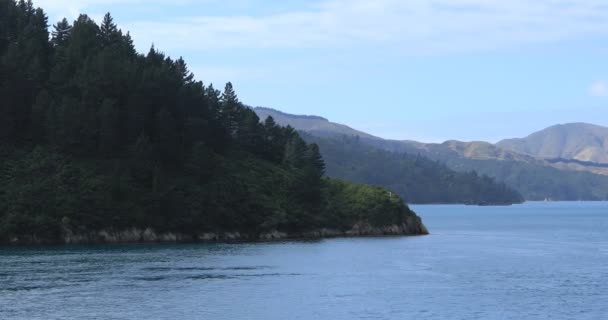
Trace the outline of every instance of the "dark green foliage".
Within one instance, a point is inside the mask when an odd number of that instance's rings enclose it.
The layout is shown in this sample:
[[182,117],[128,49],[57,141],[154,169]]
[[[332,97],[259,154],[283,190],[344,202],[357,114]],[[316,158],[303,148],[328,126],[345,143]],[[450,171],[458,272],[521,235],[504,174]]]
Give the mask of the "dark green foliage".
[[354,224],[362,221],[378,227],[402,223],[406,217],[412,213],[399,197],[383,188],[347,183],[337,180],[329,180],[328,185],[328,190],[329,198],[333,200],[328,204],[328,210],[333,214],[325,216],[324,224],[333,228],[347,230]]
[[[306,144],[293,129],[278,127],[271,118],[261,123],[255,112],[240,103],[232,85],[228,83],[222,93],[195,80],[182,59],[174,60],[153,48],[145,55],[137,54],[129,35],[124,35],[107,13],[100,27],[86,15],[81,15],[72,25],[65,19],[55,25],[50,41],[45,13],[25,1],[0,0],[0,124],[0,243],[19,236],[56,242],[66,230],[79,234],[103,230],[122,230],[130,228],[151,228],[195,236],[205,232],[245,232],[252,235],[271,230],[301,232],[331,224],[345,229],[359,220],[369,220],[375,224],[399,222],[404,216],[413,214],[397,199],[375,205],[376,196],[359,198],[352,204],[347,192],[366,189],[344,183],[328,182],[323,176],[325,167],[317,146]],[[354,215],[348,208],[356,210],[360,205],[366,212],[344,220],[335,215]]]
[[47,19],[42,10],[33,8],[30,2],[20,1],[17,5],[13,1],[1,0],[0,5],[1,12],[0,45],[0,95],[2,99],[0,106],[0,143],[22,143],[26,141],[29,134],[24,128],[28,127],[31,110],[39,91],[42,89],[49,72],[50,45],[48,40]]
[[53,46],[65,46],[67,42],[70,37],[72,27],[66,18],[65,18],[53,26],[54,30],[51,34],[52,34],[52,40],[51,42]]
[[356,137],[344,136],[340,138],[321,138],[303,134],[304,138],[309,142],[319,144],[327,165],[327,172],[330,177],[385,187],[396,192],[408,202],[415,203],[454,203],[477,204],[508,204],[519,203],[523,201],[520,194],[503,184],[498,183],[484,175],[480,176],[475,171],[465,172],[456,172],[439,163],[420,156],[401,153],[394,153],[375,148],[359,141]]

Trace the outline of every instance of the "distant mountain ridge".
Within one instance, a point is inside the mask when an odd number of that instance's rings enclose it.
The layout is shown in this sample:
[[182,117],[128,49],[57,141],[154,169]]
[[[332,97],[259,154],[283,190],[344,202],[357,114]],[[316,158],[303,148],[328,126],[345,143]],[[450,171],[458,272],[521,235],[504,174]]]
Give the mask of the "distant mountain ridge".
[[271,115],[277,123],[285,126],[289,125],[293,127],[297,130],[303,131],[316,136],[325,137],[349,136],[358,137],[368,143],[377,147],[394,152],[403,152],[415,154],[420,154],[432,158],[460,157],[478,160],[488,160],[490,159],[499,160],[529,161],[530,162],[537,161],[534,157],[511,151],[506,149],[500,148],[490,143],[481,141],[465,142],[450,140],[443,143],[425,143],[409,140],[393,140],[385,139],[354,129],[349,126],[332,122],[323,117],[317,116],[310,116],[292,115],[275,109],[263,107],[257,107],[253,109],[261,119],[265,119]]
[[[508,140],[495,145],[484,141],[466,142],[452,140],[441,143],[424,143],[413,141],[386,140],[357,130],[341,124],[333,123],[322,117],[312,119],[294,116],[268,108],[254,108],[260,118],[264,119],[268,116],[272,116],[278,124],[291,126],[300,131],[323,138],[341,139],[345,136],[355,137],[365,144],[391,152],[419,155],[442,163],[456,171],[466,172],[474,170],[483,175],[487,175],[519,191],[526,200],[608,200],[608,168],[600,163],[558,157],[546,158],[535,156],[533,152],[518,152],[509,148],[502,147],[501,145],[514,142]],[[563,139],[569,142],[574,139]]]
[[421,148],[425,146],[412,141],[390,141],[362,132],[341,124],[333,123],[323,117],[291,115],[274,109],[257,107],[254,110],[262,121],[271,116],[279,125],[295,127],[307,142],[319,145],[327,166],[327,176],[354,182],[358,181],[388,188],[401,196],[409,203],[445,203],[505,205],[523,202],[523,198],[518,192],[486,176],[481,176],[471,172],[456,172],[442,164],[437,163],[427,158],[403,153],[411,148]]
[[323,117],[314,115],[295,115],[282,112],[282,111],[270,108],[262,107],[256,107],[255,110],[257,114],[262,114],[266,113],[275,115],[276,118],[278,115],[282,115],[286,117],[294,118],[298,118],[310,120],[318,120],[322,121],[329,122],[329,120]]
[[498,142],[497,146],[509,150],[543,159],[557,159],[576,160],[582,162],[608,164],[608,128],[596,125],[585,123],[570,123],[552,126],[532,134],[524,138],[509,139]]
[[336,134],[354,136],[358,136],[370,139],[383,140],[380,138],[354,129],[345,125],[331,122],[327,119],[319,116],[303,115],[292,115],[275,109],[263,107],[257,107],[253,109],[261,120],[265,119],[269,116],[272,116],[277,123],[283,125],[290,125],[296,129],[322,136],[332,136]]
[[329,177],[355,182],[365,183],[383,187],[393,191],[403,198],[407,203],[424,204],[435,203],[452,204],[507,205],[524,202],[523,196],[512,188],[485,175],[479,175],[473,171],[457,172],[442,164],[422,156],[388,151],[369,145],[357,137],[343,135],[336,138],[326,138],[315,136],[305,132],[301,132],[303,139],[310,143],[314,143],[319,146],[326,164],[326,172]]

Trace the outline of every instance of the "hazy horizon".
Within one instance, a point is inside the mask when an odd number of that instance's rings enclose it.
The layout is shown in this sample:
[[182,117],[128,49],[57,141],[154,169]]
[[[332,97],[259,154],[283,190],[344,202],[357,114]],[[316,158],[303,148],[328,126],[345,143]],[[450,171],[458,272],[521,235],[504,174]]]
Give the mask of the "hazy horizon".
[[97,21],[109,10],[122,30],[131,32],[139,51],[146,52],[152,43],[160,50],[173,57],[183,56],[198,79],[220,87],[229,80],[234,84],[242,101],[250,105],[270,107],[289,113],[318,115],[383,138],[437,142],[453,139],[467,141],[477,140],[494,142],[506,138],[521,137],[558,123],[584,122],[607,126],[608,66],[604,61],[608,51],[608,7],[598,0],[567,4],[550,0],[509,2],[472,0],[403,2],[394,0],[369,1],[321,0],[309,1],[295,0],[272,4],[258,0],[243,0],[226,3],[216,0],[197,1],[183,0],[170,2],[132,0],[36,1],[49,14],[49,25],[65,16],[72,20],[80,13],[87,13]]

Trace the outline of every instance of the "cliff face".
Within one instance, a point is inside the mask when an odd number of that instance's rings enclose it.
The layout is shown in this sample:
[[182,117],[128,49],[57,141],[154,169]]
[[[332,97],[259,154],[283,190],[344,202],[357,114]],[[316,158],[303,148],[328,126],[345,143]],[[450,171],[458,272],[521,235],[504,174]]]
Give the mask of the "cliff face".
[[60,241],[39,238],[35,235],[29,235],[11,238],[9,244],[18,245],[53,244],[107,244],[130,243],[159,243],[214,242],[244,242],[267,241],[298,239],[314,239],[348,237],[399,236],[407,236],[428,235],[429,233],[419,217],[413,215],[405,218],[402,224],[395,224],[379,227],[375,227],[366,222],[357,223],[350,230],[343,230],[328,228],[324,228],[303,232],[291,233],[275,230],[258,234],[250,234],[243,232],[209,232],[196,235],[168,232],[157,232],[150,228],[143,229],[137,228],[122,230],[101,230],[96,232],[82,233],[76,233],[69,229],[64,227]]

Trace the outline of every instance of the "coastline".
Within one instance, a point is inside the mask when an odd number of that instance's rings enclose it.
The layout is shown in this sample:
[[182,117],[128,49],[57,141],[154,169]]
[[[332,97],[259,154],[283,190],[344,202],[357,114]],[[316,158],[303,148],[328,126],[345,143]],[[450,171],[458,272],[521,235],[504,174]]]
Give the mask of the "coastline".
[[368,223],[358,223],[348,230],[340,230],[329,228],[320,228],[308,231],[290,233],[278,230],[273,230],[256,234],[238,231],[230,232],[205,232],[194,235],[177,232],[157,232],[151,228],[132,228],[120,230],[102,230],[83,233],[76,233],[65,227],[59,239],[43,239],[33,235],[25,235],[13,237],[7,242],[0,244],[9,246],[46,245],[74,245],[160,243],[244,243],[281,241],[290,240],[310,240],[335,238],[375,237],[390,236],[419,236],[431,234],[418,216],[410,216],[400,225],[396,224],[378,227],[374,227]]

